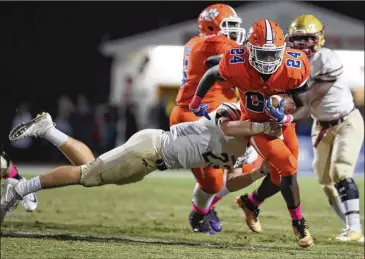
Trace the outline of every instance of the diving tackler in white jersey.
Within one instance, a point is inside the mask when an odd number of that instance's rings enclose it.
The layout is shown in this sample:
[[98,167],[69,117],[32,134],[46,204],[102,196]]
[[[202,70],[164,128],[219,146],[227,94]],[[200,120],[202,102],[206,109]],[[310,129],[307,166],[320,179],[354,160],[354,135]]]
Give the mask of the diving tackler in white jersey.
[[[50,172],[31,179],[25,182],[7,181],[1,197],[1,223],[6,213],[14,208],[19,200],[30,192],[34,192],[44,189],[77,184],[87,187],[101,186],[107,184],[127,184],[139,181],[154,170],[202,168],[208,166],[232,170],[238,157],[244,156],[246,151],[247,143],[244,137],[248,135],[253,135],[262,133],[277,137],[281,135],[281,129],[272,127],[270,123],[257,123],[246,121],[239,121],[241,114],[238,104],[228,103],[223,103],[218,109],[210,114],[211,120],[203,118],[195,122],[182,123],[171,127],[170,131],[166,132],[158,129],[148,129],[140,131],[132,136],[125,144],[103,154],[95,159],[86,145],[66,135],[55,128],[51,116],[46,112],[31,121],[22,123],[13,129],[9,136],[10,140],[16,140],[24,137],[35,136],[47,139],[59,148],[74,165],[56,168]],[[258,170],[256,179],[264,175]],[[247,158],[254,161],[258,155],[254,153],[254,158]]]

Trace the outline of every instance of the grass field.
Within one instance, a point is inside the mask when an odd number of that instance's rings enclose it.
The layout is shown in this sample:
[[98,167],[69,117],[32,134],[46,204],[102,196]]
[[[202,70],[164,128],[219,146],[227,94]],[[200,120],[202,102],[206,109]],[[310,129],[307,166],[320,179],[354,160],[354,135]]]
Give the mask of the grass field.
[[[281,195],[277,195],[264,203],[261,207],[260,217],[264,232],[260,234],[251,233],[244,223],[241,212],[233,202],[238,193],[230,194],[216,207],[223,222],[224,231],[213,236],[192,233],[189,228],[187,219],[191,206],[191,193],[195,180],[189,176],[170,177],[165,174],[148,177],[142,182],[124,187],[108,186],[97,188],[70,187],[40,192],[38,196],[40,201],[38,209],[32,213],[26,213],[21,206],[6,218],[1,230],[1,258],[157,258],[219,258],[268,258],[306,258],[310,259],[319,258],[362,258],[364,251],[363,243],[341,243],[329,239],[341,231],[341,224],[329,207],[320,187],[313,177],[300,177],[302,204],[304,212],[316,245],[307,249],[301,249],[296,245],[292,231],[290,219]],[[362,200],[364,192],[364,180],[358,179]],[[246,193],[258,186],[258,182],[245,190]],[[364,211],[363,200],[361,210]]]

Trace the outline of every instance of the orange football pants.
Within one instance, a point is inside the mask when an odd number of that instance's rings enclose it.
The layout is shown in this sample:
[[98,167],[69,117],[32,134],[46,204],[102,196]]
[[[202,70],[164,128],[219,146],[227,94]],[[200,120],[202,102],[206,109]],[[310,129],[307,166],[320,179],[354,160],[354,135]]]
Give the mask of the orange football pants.
[[[216,169],[208,167],[204,168],[195,168],[191,170],[195,177],[201,189],[207,193],[214,194],[219,192],[223,186],[224,182],[224,169]],[[184,122],[188,122],[195,121],[201,118],[196,116],[191,112],[187,106],[175,106],[172,111],[170,117],[170,126],[180,123]],[[250,173],[256,168],[260,167],[263,160],[263,158],[259,156],[257,160],[254,163],[245,165],[244,164],[242,168],[244,173]],[[221,103],[211,104],[210,102],[209,107],[211,107],[209,111],[210,112],[216,109]]]
[[261,134],[250,137],[250,142],[259,154],[270,163],[270,173],[271,179],[274,184],[279,185],[281,176],[286,176],[293,175],[297,173],[298,165],[298,156],[299,152],[298,145],[298,139],[296,133],[295,124],[293,123],[283,128],[283,134],[284,140],[277,138],[271,138],[265,134]]

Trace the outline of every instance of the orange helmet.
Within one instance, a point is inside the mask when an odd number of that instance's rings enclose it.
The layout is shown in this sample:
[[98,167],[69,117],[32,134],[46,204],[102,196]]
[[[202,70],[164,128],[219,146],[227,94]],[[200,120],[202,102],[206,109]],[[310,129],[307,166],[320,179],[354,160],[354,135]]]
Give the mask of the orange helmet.
[[284,53],[285,46],[286,46],[284,34],[282,30],[278,24],[273,21],[265,19],[262,19],[257,21],[253,24],[249,30],[247,37],[247,46],[250,51],[249,61],[251,66],[252,66],[259,72],[263,74],[271,74],[275,72],[281,65]]
[[226,35],[230,39],[235,41],[240,44],[244,43],[245,37],[245,29],[241,27],[241,18],[239,18],[233,8],[225,4],[213,4],[204,9],[199,16],[198,21],[198,25],[200,33],[200,36],[205,35]]

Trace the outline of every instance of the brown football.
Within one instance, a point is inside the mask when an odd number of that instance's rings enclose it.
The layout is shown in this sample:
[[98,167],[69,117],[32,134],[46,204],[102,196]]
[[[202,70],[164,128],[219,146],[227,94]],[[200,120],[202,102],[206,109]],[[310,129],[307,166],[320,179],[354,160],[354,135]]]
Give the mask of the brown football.
[[295,103],[291,95],[287,94],[276,94],[269,97],[272,99],[272,104],[274,108],[278,108],[279,106],[280,101],[283,99],[285,100],[284,109],[285,114],[289,114],[295,111],[296,107]]

